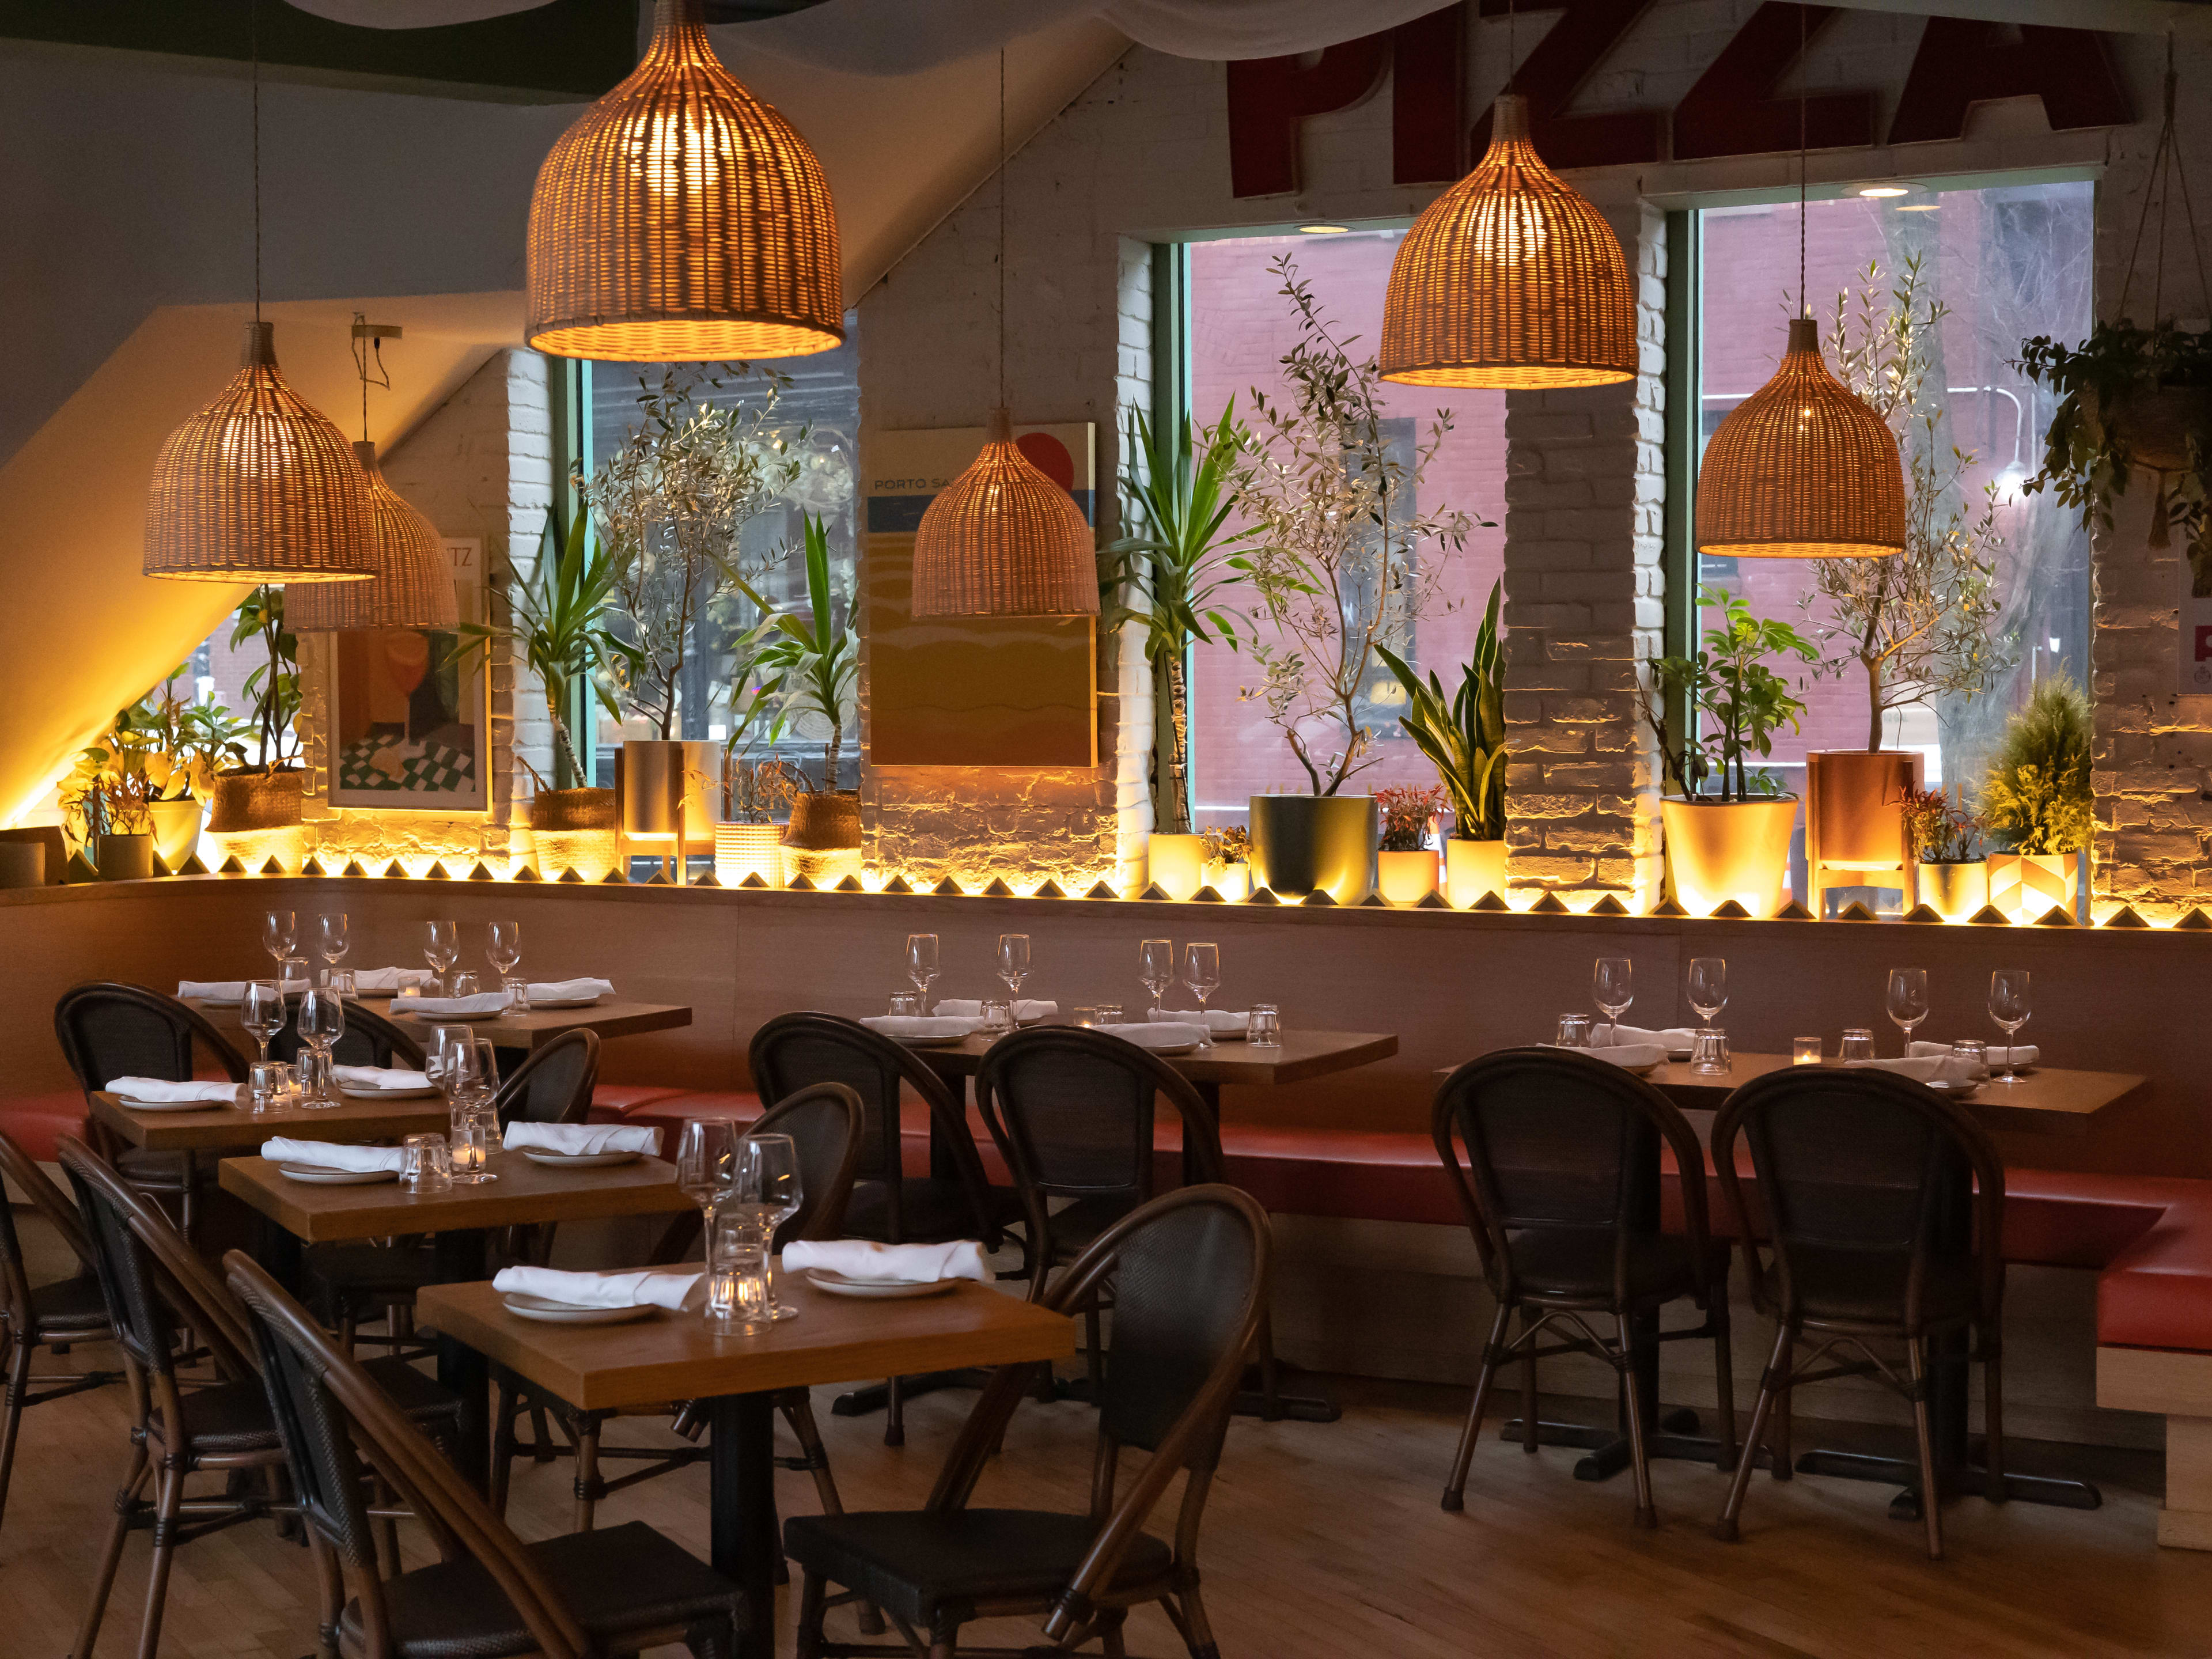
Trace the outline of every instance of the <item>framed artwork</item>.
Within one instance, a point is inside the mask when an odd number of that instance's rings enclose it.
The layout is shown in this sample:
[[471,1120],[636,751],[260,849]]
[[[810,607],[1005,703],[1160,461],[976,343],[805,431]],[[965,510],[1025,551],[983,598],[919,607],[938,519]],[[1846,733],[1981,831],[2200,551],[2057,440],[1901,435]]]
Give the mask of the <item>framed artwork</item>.
[[[1097,763],[1095,617],[912,617],[911,580],[915,533],[927,505],[978,456],[988,430],[976,428],[883,431],[864,436],[866,555],[864,584],[869,631],[869,758],[878,766],[1092,767]],[[1070,493],[1086,521],[1095,526],[1095,428],[1088,422],[1016,427],[1016,442],[1024,454]]]
[[[482,652],[459,665],[453,659],[461,638],[448,629],[372,629],[332,635],[331,706],[331,800],[337,806],[427,811],[452,815],[489,811],[489,703]],[[488,612],[482,539],[443,538],[452,566],[462,622],[482,622]]]

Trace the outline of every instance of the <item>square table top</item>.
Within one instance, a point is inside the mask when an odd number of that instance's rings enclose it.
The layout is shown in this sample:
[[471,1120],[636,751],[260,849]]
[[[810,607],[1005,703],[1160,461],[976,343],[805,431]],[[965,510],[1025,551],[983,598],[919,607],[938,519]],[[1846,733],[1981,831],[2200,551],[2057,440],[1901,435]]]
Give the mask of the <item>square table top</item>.
[[582,1410],[608,1409],[950,1369],[1056,1359],[1075,1352],[1073,1320],[976,1282],[963,1281],[941,1296],[899,1300],[861,1300],[829,1295],[797,1273],[777,1276],[779,1296],[799,1308],[799,1315],[754,1336],[712,1334],[697,1312],[657,1311],[635,1322],[595,1327],[527,1321],[507,1311],[489,1280],[425,1286],[417,1302],[417,1324],[474,1348]]
[[254,1149],[272,1135],[319,1141],[368,1141],[445,1130],[448,1119],[447,1104],[441,1094],[392,1100],[346,1099],[337,1106],[324,1108],[290,1106],[256,1114],[235,1106],[212,1105],[204,1109],[149,1112],[126,1108],[112,1092],[100,1091],[92,1096],[91,1115],[135,1146],[155,1151],[241,1152]]
[[[1399,1049],[1396,1035],[1292,1029],[1284,1032],[1279,1046],[1256,1048],[1244,1041],[1216,1041],[1213,1047],[1180,1055],[1158,1055],[1163,1061],[1194,1083],[1267,1085],[1292,1083],[1357,1067],[1395,1055]],[[958,1076],[974,1076],[995,1039],[975,1035],[952,1047],[913,1047],[915,1056],[943,1073]]]
[[[533,1009],[519,1016],[462,1020],[437,1017],[417,1017],[404,1012],[405,999],[368,994],[356,999],[375,1012],[388,1016],[410,1032],[422,1036],[440,1024],[465,1024],[499,1048],[536,1048],[571,1030],[592,1030],[603,1039],[690,1026],[693,1011],[689,1006],[656,1005],[611,996],[586,1007]],[[258,1044],[240,1026],[240,1009],[234,1005],[210,1006],[191,998],[185,1000],[212,1022],[242,1054],[257,1055]]]
[[261,1157],[226,1158],[218,1167],[221,1187],[302,1241],[314,1243],[626,1215],[670,1213],[693,1207],[694,1201],[677,1186],[674,1166],[657,1158],[641,1158],[627,1164],[583,1170],[562,1170],[533,1163],[520,1152],[498,1151],[489,1160],[496,1181],[453,1187],[441,1193],[416,1194],[392,1181],[331,1186],[294,1181]]

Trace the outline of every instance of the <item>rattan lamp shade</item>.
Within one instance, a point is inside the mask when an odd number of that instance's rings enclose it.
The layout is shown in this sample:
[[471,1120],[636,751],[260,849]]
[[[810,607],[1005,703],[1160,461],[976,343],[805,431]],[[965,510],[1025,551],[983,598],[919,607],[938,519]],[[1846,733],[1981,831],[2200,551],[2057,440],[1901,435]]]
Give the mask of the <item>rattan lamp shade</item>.
[[1710,441],[1699,466],[1696,507],[1696,538],[1700,553],[1742,557],[1803,558],[1883,556],[1902,550],[1905,539],[1905,502],[1902,464],[1896,439],[1882,420],[1832,374],[1821,356],[1814,319],[1791,319],[1787,349],[1773,378],[1727,416]]
[[1383,379],[1412,385],[1520,390],[1603,385],[1632,379],[1638,363],[1630,274],[1616,235],[1594,207],[1544,166],[1529,141],[1526,100],[1508,93],[1495,100],[1492,142],[1479,166],[1422,212],[1397,251],[1388,287],[1379,356]]
[[917,529],[914,555],[911,613],[915,617],[1097,614],[1099,597],[1092,532],[1069,494],[1024,456],[1015,443],[1009,411],[1001,407],[993,412],[988,441],[975,461],[932,501]]
[[240,372],[217,398],[170,434],[157,459],[149,499],[143,570],[148,576],[229,582],[315,583],[357,580],[375,572],[373,533],[362,474],[337,427],[293,393],[275,362],[272,323],[248,323]]
[[313,583],[286,596],[286,623],[295,633],[376,629],[453,629],[459,623],[458,601],[449,562],[434,526],[391,487],[381,473],[374,443],[362,441],[352,447],[365,478],[376,544],[378,573],[368,582]]
[[751,95],[719,62],[703,29],[700,0],[658,0],[654,35],[636,71],[597,102],[559,138],[540,169],[532,199],[527,243],[528,343],[541,351],[573,357],[638,362],[678,362],[783,357],[832,349],[844,339],[839,234],[823,173],[811,147],[775,110]]

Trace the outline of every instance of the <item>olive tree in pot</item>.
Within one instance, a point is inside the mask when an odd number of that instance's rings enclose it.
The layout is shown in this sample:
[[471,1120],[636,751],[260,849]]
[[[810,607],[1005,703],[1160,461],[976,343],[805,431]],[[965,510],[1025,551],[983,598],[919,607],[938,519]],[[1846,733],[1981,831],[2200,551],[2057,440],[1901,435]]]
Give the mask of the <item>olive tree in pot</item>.
[[[1700,648],[1689,656],[1651,658],[1644,709],[1662,761],[1664,774],[1679,793],[1662,799],[1668,878],[1677,902],[1694,915],[1705,915],[1732,901],[1754,916],[1771,916],[1781,906],[1797,805],[1752,758],[1769,757],[1776,732],[1796,728],[1805,705],[1766,662],[1777,655],[1809,664],[1818,657],[1817,647],[1785,623],[1754,618],[1744,600],[1716,588],[1700,592],[1700,608],[1721,611],[1720,623],[1705,632]],[[1669,706],[1686,706],[1689,718],[1679,737],[1670,735],[1667,716]]]
[[1261,684],[1244,695],[1259,698],[1310,782],[1310,793],[1250,798],[1253,882],[1288,897],[1324,890],[1338,903],[1359,902],[1372,890],[1378,822],[1373,797],[1346,793],[1346,785],[1382,758],[1360,708],[1382,665],[1377,647],[1407,650],[1415,623],[1437,598],[1445,558],[1461,550],[1475,520],[1451,507],[1415,512],[1419,483],[1452,426],[1450,413],[1440,410],[1423,436],[1400,442],[1382,408],[1382,385],[1375,357],[1354,361],[1285,254],[1273,263],[1298,319],[1298,341],[1283,360],[1288,401],[1252,391],[1253,426],[1241,435],[1231,483],[1250,538],[1234,563],[1246,573],[1268,623],[1249,641]]
[[1241,441],[1232,402],[1213,426],[1194,429],[1186,419],[1174,434],[1156,434],[1140,412],[1132,416],[1130,439],[1131,464],[1122,483],[1140,533],[1109,544],[1101,579],[1102,623],[1110,630],[1127,623],[1142,626],[1153,685],[1155,730],[1151,781],[1153,827],[1148,839],[1148,878],[1176,899],[1188,899],[1200,887],[1206,864],[1205,838],[1194,832],[1189,772],[1189,659],[1194,645],[1222,642],[1234,651],[1249,622],[1229,605],[1224,593],[1243,580],[1244,566],[1236,554],[1243,533],[1224,531],[1237,501],[1229,484]]
[[1508,763],[1503,708],[1504,657],[1498,624],[1503,579],[1493,584],[1484,620],[1456,694],[1447,702],[1441,682],[1432,671],[1425,684],[1413,668],[1385,646],[1377,652],[1403,687],[1408,704],[1400,723],[1435,767],[1453,806],[1453,830],[1444,844],[1446,896],[1455,908],[1467,908],[1489,892],[1504,893],[1508,884],[1504,806]]
[[1984,779],[1979,806],[1988,833],[2002,850],[1990,858],[1990,902],[2021,921],[2034,921],[2053,906],[2077,912],[2083,854],[2094,833],[2094,794],[2091,769],[2092,715],[2089,702],[2079,684],[2063,672],[2039,680],[2024,707],[2011,718]]
[[1994,485],[1970,506],[1959,485],[1976,457],[1948,442],[1937,352],[1947,307],[1931,296],[1921,259],[1905,258],[1893,287],[1884,287],[1879,264],[1869,264],[1858,293],[1838,295],[1832,331],[1838,377],[1889,425],[1903,453],[1907,489],[1906,545],[1889,557],[1813,560],[1811,574],[1826,613],[1818,672],[1839,678],[1855,670],[1863,674],[1869,700],[1866,748],[1808,753],[1806,810],[1808,904],[1818,915],[1826,886],[1896,885],[1910,905],[1914,847],[1905,827],[1905,803],[1924,783],[1924,757],[1919,751],[1883,749],[1886,726],[1905,708],[1986,692],[2015,660],[1994,636],[2001,605],[1995,575],[2003,550]]

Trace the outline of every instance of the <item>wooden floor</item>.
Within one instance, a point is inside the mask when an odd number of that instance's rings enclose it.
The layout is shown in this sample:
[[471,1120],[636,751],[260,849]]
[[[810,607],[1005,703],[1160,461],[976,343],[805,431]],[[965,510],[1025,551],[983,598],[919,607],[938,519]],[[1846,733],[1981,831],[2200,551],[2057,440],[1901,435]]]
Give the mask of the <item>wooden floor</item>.
[[[1450,1390],[1345,1384],[1347,1411],[1336,1425],[1236,1423],[1208,1516],[1202,1565],[1222,1653],[1232,1659],[1492,1656],[2064,1656],[2203,1654],[2212,1626],[2212,1558],[2154,1546],[2155,1459],[2106,1456],[2106,1505],[2087,1513],[1960,1500],[1946,1509],[1950,1559],[1928,1563],[1917,1527],[1887,1519],[1887,1488],[1816,1479],[1754,1482],[1739,1546],[1717,1544],[1705,1531],[1724,1492],[1711,1468],[1674,1462],[1656,1470],[1660,1530],[1633,1530],[1628,1479],[1588,1486],[1571,1478],[1571,1451],[1523,1452],[1487,1437],[1474,1464],[1463,1515],[1443,1514],[1437,1502],[1462,1400]],[[124,1454],[124,1394],[118,1387],[32,1412],[0,1540],[0,1659],[58,1659],[71,1641]],[[187,1546],[173,1579],[162,1652],[193,1659],[296,1659],[312,1650],[311,1576],[306,1553],[257,1524]],[[831,1417],[825,1392],[817,1406],[849,1508],[918,1504],[971,1395],[949,1392],[911,1403],[905,1449],[883,1447],[880,1419]],[[1079,1508],[1088,1475],[1089,1413],[1063,1405],[1024,1407],[980,1502]],[[645,1518],[703,1555],[707,1535],[705,1470],[696,1468],[611,1499],[602,1521]],[[512,1519],[526,1538],[550,1535],[568,1526],[567,1469],[520,1468]],[[99,1653],[133,1652],[147,1554],[143,1534],[127,1552]],[[1132,1651],[1155,1656],[1182,1652],[1165,1620],[1147,1610],[1132,1620]],[[2055,1473],[2060,1449],[2021,1444],[2015,1467]],[[806,1476],[785,1473],[779,1491],[795,1510],[813,1503]],[[1800,1447],[1825,1437],[1801,1424]]]

